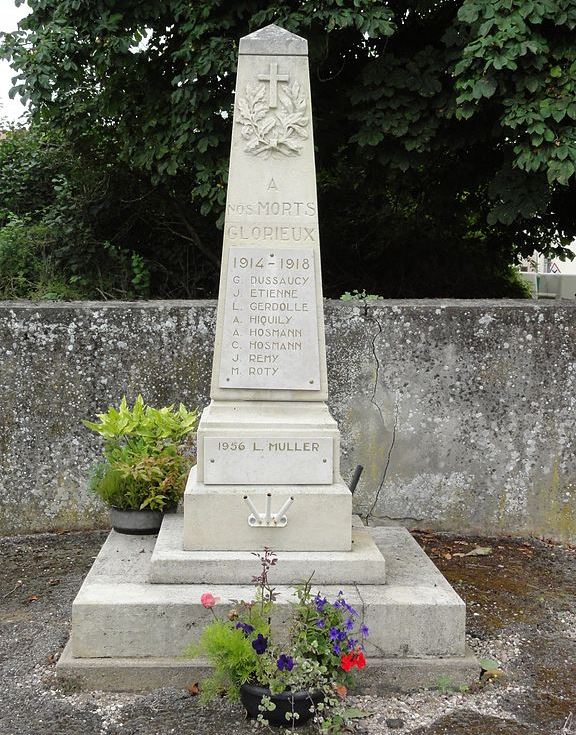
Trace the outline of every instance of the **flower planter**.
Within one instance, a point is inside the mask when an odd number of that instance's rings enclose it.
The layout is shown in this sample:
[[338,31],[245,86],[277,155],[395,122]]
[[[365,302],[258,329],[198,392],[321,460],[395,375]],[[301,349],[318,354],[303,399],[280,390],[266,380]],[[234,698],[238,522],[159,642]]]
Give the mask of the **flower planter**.
[[160,528],[164,514],[160,511],[144,510],[122,510],[112,507],[110,509],[110,519],[113,529],[119,533],[135,535],[148,535],[157,534]]
[[277,706],[274,710],[261,713],[271,725],[284,726],[292,725],[293,721],[286,718],[286,713],[296,713],[300,716],[293,722],[297,726],[302,725],[312,718],[314,713],[309,710],[323,700],[322,692],[309,692],[305,691],[295,692],[288,691],[278,694],[271,694],[269,688],[248,684],[243,684],[240,689],[240,697],[249,717],[256,718],[260,713],[259,706],[263,696],[267,696]]

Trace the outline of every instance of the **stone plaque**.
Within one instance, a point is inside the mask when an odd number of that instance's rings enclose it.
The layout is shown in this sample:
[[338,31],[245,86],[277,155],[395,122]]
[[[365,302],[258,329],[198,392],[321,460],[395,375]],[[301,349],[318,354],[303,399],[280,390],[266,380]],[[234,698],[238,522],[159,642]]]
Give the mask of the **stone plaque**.
[[306,390],[318,391],[320,386],[319,340],[316,301],[315,268],[314,252],[312,248],[296,247],[250,247],[234,246],[229,251],[219,378],[219,387],[224,388]]
[[236,438],[226,437],[220,438],[204,437],[204,484],[280,484],[290,477],[290,484],[331,484],[333,480],[333,437],[269,437],[240,436]]

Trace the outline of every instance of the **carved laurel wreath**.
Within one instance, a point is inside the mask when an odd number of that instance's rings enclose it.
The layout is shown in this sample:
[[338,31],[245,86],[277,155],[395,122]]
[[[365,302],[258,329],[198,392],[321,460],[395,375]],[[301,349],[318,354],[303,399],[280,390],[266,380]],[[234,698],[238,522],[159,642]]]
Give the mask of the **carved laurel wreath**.
[[284,86],[278,90],[278,108],[272,110],[267,103],[265,85],[247,85],[245,96],[238,101],[238,122],[242,126],[242,134],[246,141],[245,151],[266,158],[276,153],[286,156],[293,156],[301,153],[303,146],[302,140],[308,138],[308,129],[309,119],[306,113],[306,100],[301,92],[300,83],[294,82],[293,84]]

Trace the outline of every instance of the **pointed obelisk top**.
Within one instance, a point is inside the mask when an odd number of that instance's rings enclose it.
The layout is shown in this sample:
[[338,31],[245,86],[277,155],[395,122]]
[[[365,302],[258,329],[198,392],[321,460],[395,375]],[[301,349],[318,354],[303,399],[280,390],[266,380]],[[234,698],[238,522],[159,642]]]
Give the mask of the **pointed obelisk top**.
[[240,39],[239,52],[240,55],[257,55],[306,56],[308,53],[308,47],[307,40],[280,27],[274,24],[271,24]]

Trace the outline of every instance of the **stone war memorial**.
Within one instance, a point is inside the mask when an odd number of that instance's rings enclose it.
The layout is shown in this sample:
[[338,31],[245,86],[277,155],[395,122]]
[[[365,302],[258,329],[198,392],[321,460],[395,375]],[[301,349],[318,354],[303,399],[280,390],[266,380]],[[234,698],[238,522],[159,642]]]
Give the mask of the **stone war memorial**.
[[71,638],[58,664],[59,674],[90,688],[134,690],[190,682],[204,664],[182,658],[183,648],[197,638],[208,619],[200,597],[208,589],[230,608],[234,599],[248,599],[258,564],[252,552],[269,547],[280,557],[271,574],[282,608],[293,601],[293,586],[309,578],[329,596],[342,589],[372,631],[366,645],[369,662],[360,683],[378,690],[390,686],[407,689],[433,685],[441,674],[460,684],[478,677],[478,664],[465,647],[466,606],[404,527],[368,528],[352,513],[352,495],[340,472],[340,432],[325,403],[328,395],[312,115],[306,40],[272,24],[240,40],[210,405],[203,412],[198,431],[197,464],[190,473],[181,513],[166,514],[158,538],[110,533],[73,603]]

